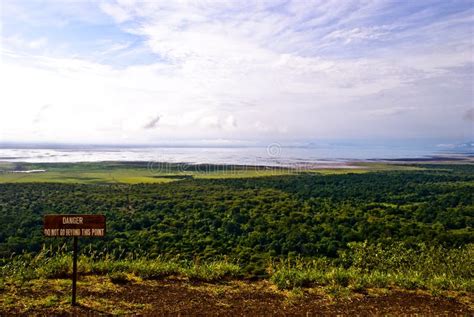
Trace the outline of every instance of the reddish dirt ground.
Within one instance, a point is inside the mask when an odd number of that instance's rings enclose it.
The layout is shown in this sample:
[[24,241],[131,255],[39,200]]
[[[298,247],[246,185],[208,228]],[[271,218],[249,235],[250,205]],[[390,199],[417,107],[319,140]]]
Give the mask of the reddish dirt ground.
[[[101,310],[87,305],[87,299],[100,297],[105,300],[117,304],[126,302],[133,306],[138,304],[143,306],[135,312],[129,314],[136,316],[160,316],[164,315],[183,316],[332,316],[366,316],[397,315],[412,316],[416,315],[429,316],[474,316],[474,311],[467,305],[461,303],[455,299],[444,297],[436,297],[418,292],[410,292],[398,290],[392,290],[378,295],[358,294],[343,298],[331,298],[321,293],[306,290],[295,298],[290,297],[287,293],[276,290],[264,282],[249,283],[243,282],[219,285],[202,283],[195,284],[182,281],[154,281],[145,283],[121,285],[118,289],[107,291],[82,290],[79,295],[83,303],[77,307],[59,311],[53,307],[34,308],[20,314],[14,308],[4,312],[0,305],[0,316],[20,315],[29,316],[110,316],[110,309]],[[35,293],[28,296],[40,296],[45,294]]]

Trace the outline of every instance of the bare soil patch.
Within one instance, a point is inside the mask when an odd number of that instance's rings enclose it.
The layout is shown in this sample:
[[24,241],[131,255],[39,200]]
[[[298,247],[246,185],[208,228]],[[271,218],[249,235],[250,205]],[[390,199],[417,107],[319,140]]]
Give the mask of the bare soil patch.
[[148,316],[170,315],[189,316],[203,315],[210,316],[222,315],[227,316],[332,316],[336,315],[351,316],[395,315],[458,316],[474,316],[473,304],[473,294],[434,296],[421,291],[383,290],[369,290],[363,293],[343,293],[346,295],[328,295],[328,289],[316,288],[293,291],[279,291],[271,284],[265,281],[253,282],[231,281],[220,284],[194,283],[184,280],[136,281],[123,285],[112,284],[106,277],[98,277],[88,276],[79,285],[78,297],[80,305],[74,308],[69,305],[70,288],[67,280],[39,280],[18,288],[8,287],[0,293],[0,316],[22,315],[27,316],[98,316],[121,315]]

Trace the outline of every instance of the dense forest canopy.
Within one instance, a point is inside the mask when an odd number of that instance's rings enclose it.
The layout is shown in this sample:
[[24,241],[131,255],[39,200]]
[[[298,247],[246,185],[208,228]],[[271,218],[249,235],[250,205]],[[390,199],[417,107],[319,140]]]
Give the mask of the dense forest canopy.
[[135,185],[109,184],[61,184],[47,183],[25,184],[0,184],[0,257],[8,257],[15,253],[39,251],[43,245],[59,245],[65,242],[63,238],[49,239],[42,236],[42,214],[100,213],[107,215],[107,236],[102,239],[81,239],[81,246],[92,244],[91,249],[126,254],[132,252],[143,252],[151,256],[163,255],[186,258],[209,258],[228,256],[248,265],[257,264],[271,257],[286,256],[314,257],[321,256],[333,257],[351,241],[367,241],[371,243],[387,243],[402,241],[412,245],[418,242],[454,247],[474,242],[474,165],[425,165],[425,170],[376,172],[360,174],[320,175],[314,173],[246,179],[186,179],[164,184],[139,184]]

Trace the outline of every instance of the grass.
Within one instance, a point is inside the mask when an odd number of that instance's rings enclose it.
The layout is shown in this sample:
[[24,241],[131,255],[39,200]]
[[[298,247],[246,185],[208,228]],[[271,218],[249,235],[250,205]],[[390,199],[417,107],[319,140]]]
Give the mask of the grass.
[[394,274],[381,271],[373,271],[365,273],[355,269],[346,269],[338,267],[322,271],[310,268],[303,270],[291,268],[280,268],[271,276],[270,281],[276,285],[279,289],[292,289],[304,287],[314,287],[318,286],[339,287],[346,288],[353,291],[359,292],[371,288],[391,288],[396,287],[407,290],[413,290],[418,289],[436,291],[448,291],[446,290],[474,293],[474,284],[472,279],[464,278],[449,278],[444,275],[440,275],[424,276],[417,272],[409,272]]
[[[163,257],[149,258],[145,255],[141,256],[129,255],[124,258],[116,258],[108,254],[80,255],[78,263],[78,289],[82,290],[81,304],[93,310],[104,311],[119,315],[130,314],[147,308],[148,303],[115,299],[117,292],[124,292],[125,287],[156,287],[156,281],[172,286],[176,283],[185,283],[189,289],[201,289],[223,299],[228,293],[235,292],[245,284],[247,288],[259,285],[259,291],[283,295],[289,305],[303,301],[308,294],[317,294],[329,299],[345,299],[364,294],[384,294],[391,291],[420,292],[437,297],[457,298],[471,306],[474,290],[474,244],[467,245],[462,248],[450,249],[420,245],[409,247],[401,243],[396,243],[389,247],[354,243],[336,259],[319,258],[311,259],[275,259],[267,264],[267,277],[253,285],[241,278],[245,276],[244,267],[227,260],[193,261],[171,259]],[[68,311],[70,300],[70,280],[72,261],[71,253],[62,248],[58,250],[44,249],[36,255],[24,254],[1,260],[0,265],[0,308],[6,311],[19,309],[24,312],[53,308],[58,314]]]
[[210,282],[214,282],[221,281],[227,279],[238,278],[241,274],[241,269],[238,265],[230,263],[226,261],[219,261],[215,262],[205,263],[198,265],[194,264],[189,266],[188,268],[185,268],[183,272],[185,276],[191,280]]
[[296,260],[292,261],[283,261],[276,264],[270,279],[279,289],[289,289],[322,285],[344,287],[357,291],[369,288],[378,288],[397,287],[407,290],[421,289],[435,291],[443,291],[448,290],[474,293],[474,244],[469,244],[463,248],[447,249],[440,246],[428,246],[424,244],[408,247],[402,243],[396,243],[389,247],[384,247],[380,245],[369,245],[365,243],[349,243],[349,250],[341,253],[339,259],[332,263],[321,260],[315,261]]
[[[424,244],[408,247],[402,243],[396,243],[389,247],[378,245],[368,245],[364,243],[351,243],[348,250],[340,253],[340,257],[336,259],[317,258],[312,260],[304,259],[280,259],[267,263],[267,279],[279,289],[290,289],[319,286],[343,287],[356,291],[372,288],[400,287],[407,290],[420,289],[436,291],[457,291],[474,292],[474,244],[470,244],[462,248],[448,249],[441,247],[429,247]],[[246,273],[243,267],[226,260],[202,261],[193,261],[169,259],[163,257],[149,258],[145,256],[136,257],[132,255],[119,259],[106,255],[99,258],[92,256],[80,255],[78,262],[78,270],[81,275],[98,275],[107,276],[115,283],[126,283],[136,278],[146,280],[173,278],[186,279],[190,281],[211,282],[242,278]],[[44,249],[36,255],[24,254],[5,259],[0,267],[0,290],[8,281],[21,285],[34,279],[45,279],[68,278],[71,274],[71,254],[63,249],[54,252],[50,249]]]
[[116,183],[125,183],[129,184],[146,183],[161,183],[173,181],[173,178],[163,178],[155,177],[145,170],[139,170],[129,169],[109,171],[105,170],[101,171],[91,171],[85,170],[81,171],[71,170],[73,171],[52,169],[42,173],[23,174],[15,173],[0,173],[0,183],[40,183],[44,182],[57,183],[77,183],[88,184],[107,183],[111,184]]
[[[0,183],[39,183],[43,182],[54,183],[110,184],[117,183],[133,184],[144,183],[162,183],[174,181],[188,177],[207,179],[238,178],[250,178],[294,174],[302,171],[287,168],[220,165],[191,165],[166,163],[151,165],[146,162],[108,162],[86,163],[12,163],[0,162]],[[327,168],[306,170],[303,172],[326,174],[364,173],[374,171],[420,169],[415,167],[381,163],[356,163],[357,168]],[[43,169],[47,172],[37,173],[11,173],[16,170],[32,170],[35,169]]]
[[162,169],[158,168],[112,167],[106,163],[95,163],[96,165],[81,163],[65,166],[61,164],[30,164],[22,163],[21,167],[23,170],[36,169],[45,169],[47,172],[37,173],[12,173],[11,171],[16,169],[14,165],[10,165],[4,168],[0,167],[0,183],[36,183],[41,182],[93,184],[104,183],[110,184],[117,183],[135,184],[142,183],[162,183],[174,181],[188,177],[207,179],[236,178],[249,178],[293,174],[295,171],[287,169],[246,167],[245,168],[230,166],[223,167],[216,166],[213,170],[208,168],[189,170],[185,168],[173,170],[168,168]]
[[[10,284],[6,286],[6,292],[0,292],[0,311],[15,311],[11,315],[21,314],[26,315],[70,315],[71,305],[71,284],[70,280],[56,279],[35,279],[20,287],[14,284]],[[121,315],[132,314],[147,307],[147,304],[135,303],[125,300],[119,300],[102,296],[108,293],[121,291],[121,284],[115,284],[106,277],[98,276],[87,276],[79,279],[78,284],[78,297],[79,304],[89,308],[91,312],[106,312],[113,315]],[[88,290],[89,295],[83,295],[83,290]]]
[[[242,269],[237,265],[224,260],[197,263],[190,261],[180,261],[159,257],[151,259],[143,257],[136,258],[132,256],[124,259],[117,259],[107,256],[101,259],[95,259],[81,254],[78,260],[78,273],[82,275],[102,275],[107,276],[116,281],[127,279],[125,275],[130,274],[135,277],[146,280],[161,279],[169,277],[178,277],[196,281],[211,282],[239,277]],[[57,252],[44,249],[36,255],[26,254],[15,256],[10,259],[3,259],[4,263],[0,268],[0,287],[6,280],[21,285],[31,280],[40,279],[48,279],[69,278],[72,273],[72,255],[62,249]]]
[[352,164],[355,166],[364,169],[368,171],[392,171],[397,170],[412,171],[423,170],[424,168],[419,166],[415,166],[406,164],[396,163],[374,162],[359,162]]

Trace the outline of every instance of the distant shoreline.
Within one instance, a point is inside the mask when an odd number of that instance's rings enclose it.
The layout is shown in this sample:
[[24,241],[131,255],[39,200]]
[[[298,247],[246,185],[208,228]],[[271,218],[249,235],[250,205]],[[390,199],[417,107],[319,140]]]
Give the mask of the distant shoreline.
[[[216,168],[221,167],[226,168],[230,168],[234,167],[238,169],[250,168],[261,169],[295,169],[304,170],[327,169],[364,169],[373,164],[382,163],[392,165],[420,163],[461,163],[474,164],[474,155],[470,154],[452,154],[450,155],[436,155],[425,157],[387,158],[379,159],[359,159],[337,160],[329,160],[323,159],[316,161],[307,161],[303,159],[296,162],[273,162],[273,164],[213,163],[202,162],[198,163],[190,162],[155,161],[135,160],[113,160],[91,161],[66,161],[62,162],[26,161],[9,161],[0,159],[0,172],[2,165],[51,166],[70,165],[105,164],[116,164],[123,167],[155,168],[161,164],[169,166],[196,166],[204,168],[209,167]],[[20,169],[9,170],[10,173],[39,173],[46,172],[46,169],[35,168],[22,170]]]
[[25,167],[21,170],[28,170],[43,169],[39,164],[96,163],[133,164],[137,166],[162,164],[201,165],[248,167],[256,166],[260,168],[285,168],[294,170],[329,169],[367,169],[367,164],[375,163],[382,164],[397,164],[449,162],[468,163],[473,162],[474,154],[470,152],[470,148],[466,148],[461,151],[410,146],[403,147],[377,146],[356,146],[344,145],[338,146],[290,147],[274,143],[266,147],[249,147],[243,148],[225,147],[161,148],[95,148],[83,149],[75,148],[49,149],[45,148],[27,149],[0,149],[0,164],[36,164],[37,166]]
[[470,162],[474,161],[474,154],[450,154],[448,155],[435,155],[423,158],[403,158],[381,159],[369,159],[366,161],[371,161],[378,162],[382,161],[393,162],[428,162],[451,161],[470,161]]

